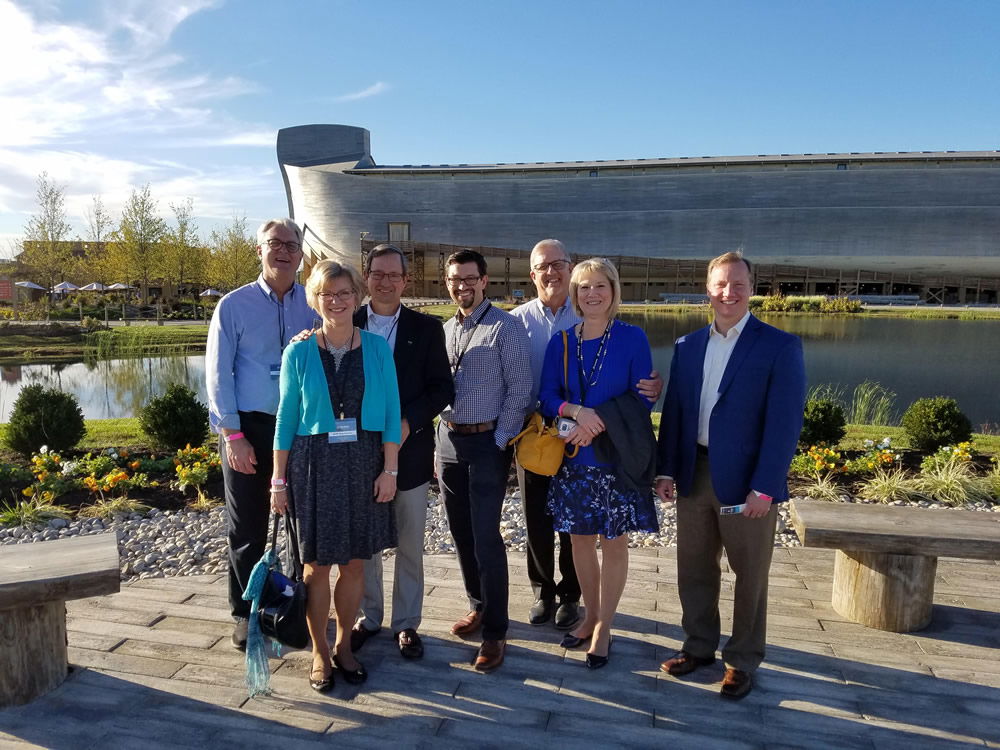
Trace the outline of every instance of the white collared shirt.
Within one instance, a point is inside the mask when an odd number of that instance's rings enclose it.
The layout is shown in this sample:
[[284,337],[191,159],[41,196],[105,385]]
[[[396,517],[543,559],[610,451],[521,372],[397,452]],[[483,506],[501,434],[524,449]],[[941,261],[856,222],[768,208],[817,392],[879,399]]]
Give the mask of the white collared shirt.
[[711,327],[703,364],[703,379],[701,388],[697,443],[708,447],[710,438],[709,431],[711,414],[718,400],[721,381],[736,344],[750,316],[749,310],[726,334],[719,333],[714,322]]
[[402,306],[400,303],[394,315],[389,316],[385,316],[375,313],[369,304],[365,329],[386,339],[391,349],[394,351],[399,317]]

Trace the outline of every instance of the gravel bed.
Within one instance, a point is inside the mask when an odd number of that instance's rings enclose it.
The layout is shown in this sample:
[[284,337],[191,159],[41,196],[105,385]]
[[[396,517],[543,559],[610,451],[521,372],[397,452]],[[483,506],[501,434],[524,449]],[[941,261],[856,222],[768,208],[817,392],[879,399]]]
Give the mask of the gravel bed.
[[[119,515],[112,519],[51,520],[46,526],[0,528],[0,545],[36,542],[69,537],[112,532],[118,534],[122,581],[159,577],[226,572],[228,568],[223,507],[206,512],[153,510],[146,514]],[[425,538],[425,552],[432,554],[454,553],[443,502],[434,488],[430,491]],[[501,516],[500,528],[507,548],[525,552],[526,537],[519,491],[513,488],[506,497]],[[631,534],[630,548],[670,547],[675,545],[676,523],[673,506],[663,509],[656,504],[661,527],[658,533]],[[801,545],[789,521],[787,504],[779,505],[775,546],[794,547]],[[1000,512],[1000,506],[980,503],[966,509],[988,512]],[[948,506],[927,502],[911,503],[915,507],[944,508]],[[841,502],[855,502],[849,495],[842,495]]]

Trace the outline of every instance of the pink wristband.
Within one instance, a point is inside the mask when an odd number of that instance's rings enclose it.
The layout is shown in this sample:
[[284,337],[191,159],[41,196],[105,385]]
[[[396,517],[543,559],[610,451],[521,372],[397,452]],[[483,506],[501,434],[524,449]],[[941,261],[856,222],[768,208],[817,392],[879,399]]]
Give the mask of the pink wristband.
[[564,408],[568,405],[568,401],[563,401],[560,405],[557,412],[558,416],[562,417]]
[[230,442],[235,441],[235,440],[244,438],[244,434],[241,432],[236,432],[225,436],[225,441]]

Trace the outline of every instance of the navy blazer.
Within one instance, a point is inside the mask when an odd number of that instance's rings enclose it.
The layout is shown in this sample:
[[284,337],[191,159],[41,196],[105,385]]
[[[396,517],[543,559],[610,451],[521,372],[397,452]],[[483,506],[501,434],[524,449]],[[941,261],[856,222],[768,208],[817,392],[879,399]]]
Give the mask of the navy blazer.
[[[805,376],[801,342],[799,338],[764,323],[751,315],[737,341],[719,386],[719,399],[711,414],[709,456],[713,487],[717,498],[724,505],[742,504],[752,488],[781,501],[788,499],[787,474],[802,428],[805,397]],[[673,477],[679,495],[690,495],[693,485],[696,457],[699,412],[704,360],[711,327],[707,326],[676,340],[658,442],[659,459],[656,473]]]
[[[430,480],[433,474],[434,439],[433,420],[454,398],[454,386],[446,349],[442,324],[438,319],[402,306],[397,326],[394,353],[402,416],[408,421],[411,432],[399,451],[399,474],[396,488],[401,491],[412,489]],[[366,328],[368,305],[364,305],[355,313],[354,323],[361,328]]]

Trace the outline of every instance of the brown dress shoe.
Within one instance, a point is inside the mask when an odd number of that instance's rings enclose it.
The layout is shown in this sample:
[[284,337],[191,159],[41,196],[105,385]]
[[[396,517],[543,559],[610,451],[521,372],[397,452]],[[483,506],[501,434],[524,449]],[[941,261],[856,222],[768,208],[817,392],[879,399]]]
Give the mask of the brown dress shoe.
[[479,671],[484,672],[490,672],[501,666],[504,660],[505,648],[506,640],[484,640],[475,659],[474,668]]
[[751,673],[746,672],[732,668],[727,668],[723,680],[720,692],[721,696],[729,699],[736,700],[744,698],[752,690],[752,677]]
[[681,676],[689,674],[694,671],[699,667],[711,665],[715,662],[715,657],[697,657],[685,651],[681,650],[660,665],[660,670],[668,673],[673,676]]
[[451,629],[451,633],[460,636],[471,635],[480,629],[482,616],[479,611],[474,610],[467,613],[466,615],[455,622]]

